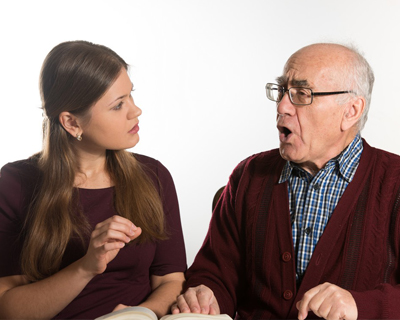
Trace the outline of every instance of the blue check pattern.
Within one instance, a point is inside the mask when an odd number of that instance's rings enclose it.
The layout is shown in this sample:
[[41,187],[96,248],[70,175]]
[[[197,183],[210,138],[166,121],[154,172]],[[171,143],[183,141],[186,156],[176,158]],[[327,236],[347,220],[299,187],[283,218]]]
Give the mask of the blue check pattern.
[[292,233],[296,258],[296,276],[298,283],[302,279],[315,248],[335,208],[349,183],[351,182],[357,169],[363,148],[363,144],[360,135],[357,135],[347,148],[340,154],[336,157],[332,159],[314,176],[293,163],[288,161],[285,165],[280,177],[279,183],[288,182],[289,207],[292,226]]

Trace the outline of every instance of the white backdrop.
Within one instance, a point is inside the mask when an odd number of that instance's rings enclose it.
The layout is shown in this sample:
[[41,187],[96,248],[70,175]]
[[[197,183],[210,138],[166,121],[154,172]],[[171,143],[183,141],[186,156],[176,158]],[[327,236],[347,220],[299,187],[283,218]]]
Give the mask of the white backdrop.
[[133,150],[159,159],[172,173],[177,188],[188,257],[190,265],[205,236],[211,214],[211,203],[215,191],[227,182],[229,175],[238,162],[249,155],[278,146],[274,104],[265,98],[264,84],[280,76],[284,62],[294,51],[307,44],[324,41],[356,44],[375,70],[376,81],[369,118],[363,136],[373,145],[400,155],[399,130],[400,108],[398,79],[400,72],[400,0],[337,0],[333,1],[313,0],[242,0],[100,0],[40,1],[0,1],[0,71],[0,138],[1,143],[0,166],[8,162],[27,157],[41,149],[41,114],[38,87],[38,76],[43,59],[51,48],[63,41],[82,39],[109,46],[119,54],[132,66],[131,75],[136,88],[134,98],[143,111],[140,121],[140,142]]

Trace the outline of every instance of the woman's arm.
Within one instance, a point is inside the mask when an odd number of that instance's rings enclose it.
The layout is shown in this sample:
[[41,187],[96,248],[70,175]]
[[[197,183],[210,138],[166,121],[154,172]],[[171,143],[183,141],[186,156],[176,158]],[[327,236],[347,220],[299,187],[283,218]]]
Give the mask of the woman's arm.
[[164,316],[165,314],[169,313],[171,305],[176,301],[177,296],[181,293],[184,281],[185,280],[183,272],[177,272],[159,276],[151,275],[152,292],[148,299],[139,305],[150,309],[156,313],[158,317]]
[[49,319],[55,316],[71,302],[82,290],[92,278],[80,266],[80,262],[78,261],[69,266],[50,277],[34,283],[30,283],[25,276],[19,275],[0,278],[0,318],[5,319],[23,319],[34,318]]
[[120,216],[115,216],[98,224],[92,234],[88,250],[85,256],[53,275],[37,282],[30,283],[26,277],[22,275],[4,277],[0,278],[0,318],[16,318],[20,319],[37,318],[45,319],[54,317],[70,303],[85,287],[90,280],[95,276],[104,272],[108,264],[118,253],[121,248],[141,234],[141,229],[134,226],[132,222]]

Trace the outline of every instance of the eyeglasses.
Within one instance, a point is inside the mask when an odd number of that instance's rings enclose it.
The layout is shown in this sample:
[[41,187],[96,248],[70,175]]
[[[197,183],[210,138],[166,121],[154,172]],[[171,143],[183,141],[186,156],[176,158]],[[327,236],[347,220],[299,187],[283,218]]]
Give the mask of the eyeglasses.
[[313,92],[310,88],[297,87],[293,87],[286,89],[282,86],[275,84],[271,83],[267,83],[266,88],[266,94],[268,99],[276,102],[280,102],[283,98],[286,92],[288,92],[290,100],[294,105],[310,105],[313,101],[313,96],[321,96],[341,94],[350,93],[356,93],[352,91],[345,91],[323,92]]

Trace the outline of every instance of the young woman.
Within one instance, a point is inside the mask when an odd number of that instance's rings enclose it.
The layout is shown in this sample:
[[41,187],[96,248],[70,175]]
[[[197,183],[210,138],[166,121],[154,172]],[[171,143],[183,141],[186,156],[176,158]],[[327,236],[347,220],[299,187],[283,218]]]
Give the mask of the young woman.
[[166,168],[160,162],[145,156],[124,151],[138,143],[138,118],[142,112],[135,104],[131,96],[132,86],[124,60],[107,47],[82,41],[60,43],[46,57],[41,71],[40,84],[42,103],[45,116],[43,150],[30,158],[5,165],[1,170],[0,193],[0,318],[80,318],[94,318],[126,306],[139,305],[150,308],[159,316],[166,314],[182,287],[186,262],[177,198],[172,178]]

